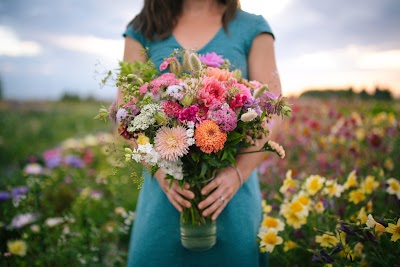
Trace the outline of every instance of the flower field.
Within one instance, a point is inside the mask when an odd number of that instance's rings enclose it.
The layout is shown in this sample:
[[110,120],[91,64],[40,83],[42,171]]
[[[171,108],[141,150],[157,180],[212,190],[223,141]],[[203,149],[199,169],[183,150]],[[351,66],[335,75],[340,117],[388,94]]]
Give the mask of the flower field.
[[[400,261],[400,150],[400,102],[390,102],[337,100],[324,101],[313,99],[292,99],[294,118],[285,120],[283,132],[290,134],[279,136],[276,141],[285,147],[286,156],[283,160],[271,153],[260,167],[261,179],[265,202],[264,207],[265,215],[259,236],[262,250],[270,251],[271,266],[323,266],[327,264],[334,266],[396,266]],[[48,103],[29,105],[2,102],[0,106],[0,176],[0,266],[125,266],[131,225],[134,221],[134,212],[138,189],[131,177],[129,169],[109,167],[118,164],[108,152],[118,140],[110,134],[112,127],[92,120],[97,111],[98,103]]]

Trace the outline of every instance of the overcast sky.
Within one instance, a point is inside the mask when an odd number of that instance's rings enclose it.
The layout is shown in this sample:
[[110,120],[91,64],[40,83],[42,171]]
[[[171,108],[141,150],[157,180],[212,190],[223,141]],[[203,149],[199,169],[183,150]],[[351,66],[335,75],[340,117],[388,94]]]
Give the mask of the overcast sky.
[[[123,39],[121,35],[127,23],[140,11],[143,1],[139,0],[67,0],[29,0],[0,0],[0,78],[2,82],[4,98],[13,99],[57,99],[66,91],[86,96],[91,95],[105,98],[115,96],[115,89],[110,87],[101,89],[98,84],[102,77],[95,74],[106,69],[115,68],[123,54]],[[352,86],[357,90],[364,88],[371,89],[378,85],[387,88],[391,88],[396,95],[400,96],[400,0],[355,0],[351,1],[337,0],[242,0],[243,9],[250,12],[263,15],[269,22],[276,36],[276,45],[277,62],[282,81],[283,89],[286,94],[299,94],[303,89],[324,87],[335,88],[344,88]]]

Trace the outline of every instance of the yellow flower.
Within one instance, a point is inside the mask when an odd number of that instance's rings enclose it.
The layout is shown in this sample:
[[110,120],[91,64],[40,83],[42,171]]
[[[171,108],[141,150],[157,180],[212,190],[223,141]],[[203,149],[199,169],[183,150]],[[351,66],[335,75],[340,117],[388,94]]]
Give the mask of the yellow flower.
[[325,187],[323,190],[324,193],[330,197],[332,197],[334,196],[339,198],[340,197],[342,192],[344,191],[344,187],[331,180],[330,180],[326,182]]
[[392,234],[391,241],[396,242],[399,238],[400,240],[400,217],[397,222],[397,225],[390,223],[389,223],[387,228],[386,226],[386,232],[390,233]]
[[279,245],[283,243],[283,238],[277,235],[277,231],[273,229],[269,229],[268,231],[260,231],[260,234],[259,232],[258,237],[261,239],[260,244],[260,248],[265,247],[265,251],[268,252],[272,252],[277,244],[278,245]]
[[346,259],[353,261],[355,257],[353,250],[351,250],[351,249],[347,244],[346,246],[345,244],[344,249],[338,254],[344,258],[348,258]]
[[356,171],[354,170],[348,175],[347,180],[344,185],[343,185],[346,190],[352,187],[357,187],[358,185],[356,173]]
[[386,229],[383,225],[378,222],[377,223],[371,214],[369,214],[368,217],[368,219],[366,223],[367,227],[370,228],[374,229],[375,232],[378,238],[386,231]]
[[291,240],[287,240],[289,241],[285,241],[283,245],[284,245],[283,251],[284,250],[286,252],[293,249],[297,247],[297,244],[293,241]]
[[295,229],[300,229],[303,224],[304,226],[307,222],[307,217],[302,216],[298,216],[300,215],[294,213],[290,213],[285,216],[287,225],[289,225],[293,227]]
[[150,140],[146,135],[142,134],[141,133],[137,139],[138,144],[143,145],[145,145],[150,142]]
[[367,210],[370,214],[372,212],[373,208],[373,203],[370,199],[367,204]]
[[311,203],[311,201],[310,197],[308,197],[302,190],[293,200],[293,201],[297,201],[301,203],[301,204],[305,206],[309,206]]
[[364,200],[365,200],[366,197],[364,191],[362,189],[358,189],[350,192],[349,197],[349,202],[354,202],[352,203],[357,204]]
[[362,223],[360,224],[365,224],[367,222],[368,218],[366,212],[365,207],[362,207],[359,212],[357,216],[357,219]]
[[315,211],[320,214],[322,214],[324,211],[325,210],[323,202],[320,201],[316,203],[314,207]]
[[14,241],[8,241],[7,243],[8,251],[11,253],[22,257],[26,255],[27,251],[27,245],[25,241],[20,240],[16,240]]
[[320,244],[321,247],[332,247],[336,246],[339,241],[337,237],[336,237],[331,233],[328,234],[318,235],[315,237],[315,242]]
[[290,213],[294,213],[300,215],[298,216],[307,217],[308,215],[308,211],[309,213],[307,206],[303,205],[300,201],[294,201],[288,204],[288,210]]
[[262,200],[262,204],[263,212],[266,213],[270,213],[272,211],[272,207],[271,205],[267,205],[266,200]]
[[364,129],[363,128],[359,128],[355,131],[355,135],[358,141],[363,141],[365,139],[366,133]]
[[394,164],[392,159],[391,158],[387,158],[384,163],[384,166],[387,170],[392,171],[394,168]]
[[283,180],[283,184],[280,188],[279,191],[283,194],[285,194],[289,188],[295,188],[297,185],[297,181],[293,180],[292,177],[292,170],[288,170],[286,173],[286,177],[284,181]]
[[354,256],[360,258],[362,258],[363,257],[363,253],[362,253],[364,246],[362,243],[358,242],[354,247],[353,249],[354,253]]
[[361,187],[364,189],[365,193],[370,194],[377,188],[379,187],[379,182],[375,181],[375,177],[370,175],[368,175],[365,180],[366,181],[362,182]]
[[282,220],[268,216],[265,216],[263,221],[262,223],[262,227],[264,227],[268,230],[269,229],[274,229],[277,231],[283,231],[285,226]]
[[323,186],[326,179],[325,178],[318,175],[312,175],[308,177],[305,182],[305,189],[309,195],[314,196],[318,191],[322,189]]
[[391,178],[387,180],[387,183],[389,186],[386,190],[387,193],[392,195],[396,195],[399,200],[400,198],[400,185],[399,181],[393,178]]

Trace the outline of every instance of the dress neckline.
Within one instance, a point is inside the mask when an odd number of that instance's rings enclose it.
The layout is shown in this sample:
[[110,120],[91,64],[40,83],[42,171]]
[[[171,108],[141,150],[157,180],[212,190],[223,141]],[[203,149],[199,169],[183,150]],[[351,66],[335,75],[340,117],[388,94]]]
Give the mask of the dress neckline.
[[[220,26],[219,30],[215,33],[213,37],[204,45],[200,48],[195,50],[196,53],[199,53],[209,47],[213,41],[217,38],[224,29],[223,30],[223,26]],[[180,44],[180,43],[175,37],[173,33],[171,33],[171,37],[175,43],[176,43],[179,48],[184,49],[188,49],[184,47]]]

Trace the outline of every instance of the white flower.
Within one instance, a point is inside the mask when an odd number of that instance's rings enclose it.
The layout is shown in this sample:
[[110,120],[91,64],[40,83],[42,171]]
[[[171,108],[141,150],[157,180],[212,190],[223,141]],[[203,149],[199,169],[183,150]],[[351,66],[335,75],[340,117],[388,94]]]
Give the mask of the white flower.
[[187,129],[186,133],[187,135],[187,137],[193,137],[194,135],[194,130],[192,129]]
[[152,144],[148,143],[144,144],[146,145],[142,145],[140,144],[138,145],[137,152],[145,154],[148,154],[152,152],[153,150],[153,148]]
[[190,146],[194,145],[196,141],[195,142],[195,138],[188,138],[188,141],[187,142],[189,146]]
[[249,108],[247,112],[243,114],[242,114],[240,119],[245,122],[248,122],[253,120],[258,116],[256,112],[253,109]]
[[42,173],[43,171],[43,169],[41,165],[37,163],[29,163],[31,164],[27,164],[24,169],[24,172],[29,175],[37,175]]
[[269,140],[268,143],[269,146],[277,152],[282,159],[285,157],[285,151],[282,146],[281,146],[277,143],[273,141]]
[[17,215],[13,218],[11,222],[7,227],[9,229],[16,229],[21,228],[36,221],[39,217],[39,215],[34,213],[24,213],[26,214],[21,214]]
[[174,179],[178,180],[182,180],[183,178],[183,170],[182,166],[183,164],[180,160],[174,161],[162,160],[160,163],[160,167],[165,173],[170,175],[174,177]]
[[188,128],[193,129],[195,125],[196,124],[192,121],[188,121],[186,124]]
[[133,155],[132,153],[131,158],[137,162],[137,163],[141,162],[142,158],[142,157],[143,156],[138,153],[134,154]]
[[53,218],[47,218],[45,221],[45,225],[49,227],[53,227],[58,225],[64,222],[64,219],[61,217],[57,217]]
[[181,85],[171,85],[166,89],[166,93],[172,97],[178,100],[181,100],[183,97],[183,92],[182,94],[183,88]]
[[140,130],[145,130],[151,125],[155,124],[156,122],[155,116],[157,112],[162,112],[161,106],[158,104],[146,104],[142,109],[140,114],[135,117],[128,128],[128,132],[134,132]]

